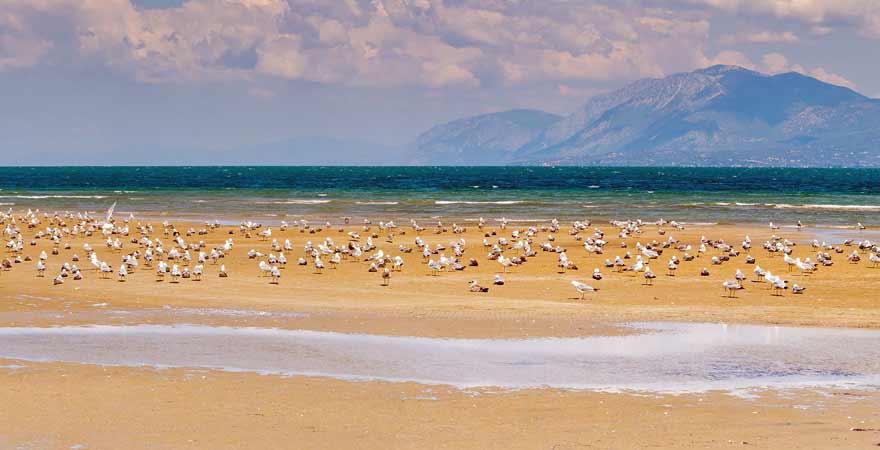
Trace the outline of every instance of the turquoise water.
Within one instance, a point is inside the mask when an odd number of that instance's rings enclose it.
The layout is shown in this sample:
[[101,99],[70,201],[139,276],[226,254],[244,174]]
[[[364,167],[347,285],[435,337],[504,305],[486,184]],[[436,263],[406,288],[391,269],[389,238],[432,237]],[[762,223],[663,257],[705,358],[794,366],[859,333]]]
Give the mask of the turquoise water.
[[17,168],[0,168],[0,208],[39,208],[44,211],[84,210],[101,211],[118,201],[118,211],[144,217],[158,217],[232,220],[244,216],[267,223],[304,218],[337,221],[343,216],[378,219],[437,218],[452,220],[509,218],[515,220],[584,219],[601,220],[638,218],[648,220],[662,218],[690,222],[723,223],[792,223],[797,220],[822,225],[880,224],[880,169],[617,168],[537,167],[44,167]]

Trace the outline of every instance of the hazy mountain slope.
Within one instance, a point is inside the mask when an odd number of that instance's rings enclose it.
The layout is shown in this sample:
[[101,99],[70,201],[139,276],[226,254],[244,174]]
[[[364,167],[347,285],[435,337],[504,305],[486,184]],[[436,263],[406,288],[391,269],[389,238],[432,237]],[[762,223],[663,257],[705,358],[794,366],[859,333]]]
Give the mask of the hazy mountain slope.
[[591,99],[583,108],[540,133],[536,138],[519,149],[514,158],[518,164],[689,165],[880,165],[879,130],[880,102],[869,99],[849,89],[832,85],[795,73],[769,76],[734,66],[714,66],[703,70],[673,75],[662,79],[642,80],[617,91]]
[[510,162],[514,151],[533,139],[543,130],[560,120],[560,116],[536,110],[520,109],[476,116],[457,120],[436,126],[419,136],[411,147],[412,152],[411,163],[426,165],[504,165]]

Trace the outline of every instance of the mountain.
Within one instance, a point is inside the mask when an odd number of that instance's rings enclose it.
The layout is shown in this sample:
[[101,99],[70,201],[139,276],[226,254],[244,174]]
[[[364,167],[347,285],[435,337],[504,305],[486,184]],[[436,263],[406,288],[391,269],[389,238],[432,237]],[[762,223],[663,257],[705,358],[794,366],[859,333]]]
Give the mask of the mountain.
[[434,127],[419,136],[411,147],[414,153],[411,163],[421,165],[503,165],[512,161],[512,153],[517,149],[535,139],[539,133],[558,122],[562,117],[552,114],[536,110],[519,109],[487,114],[457,120]]
[[519,163],[624,165],[770,165],[779,166],[880,165],[880,152],[876,145],[880,136],[880,102],[869,99],[849,89],[829,84],[794,72],[770,76],[734,66],[714,66],[706,69],[636,82],[620,90],[591,99],[585,106],[516,151],[514,158]]
[[[470,138],[459,150],[459,163],[481,163],[483,153],[492,153],[508,164],[692,166],[880,166],[880,101],[865,97],[850,89],[830,84],[793,72],[770,76],[735,66],[714,66],[693,72],[676,74],[660,79],[640,80],[616,91],[591,98],[578,110],[536,132],[533,138],[517,146],[519,139],[493,141],[491,146],[481,147],[481,141]],[[443,134],[453,124],[480,124],[480,116],[457,121],[432,129],[431,141],[457,143],[460,133]],[[468,162],[468,155],[474,155],[475,162]],[[446,149],[445,154],[455,154],[454,149]]]

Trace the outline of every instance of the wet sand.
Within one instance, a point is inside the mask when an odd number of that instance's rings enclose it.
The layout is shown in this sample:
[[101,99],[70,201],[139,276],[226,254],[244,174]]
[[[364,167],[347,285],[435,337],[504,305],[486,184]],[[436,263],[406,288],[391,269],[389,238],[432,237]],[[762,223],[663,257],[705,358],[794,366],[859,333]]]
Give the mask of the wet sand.
[[500,393],[404,383],[356,383],[317,378],[292,378],[177,369],[167,370],[108,368],[62,364],[30,364],[20,369],[0,369],[0,403],[15,406],[0,408],[0,448],[248,449],[253,448],[352,449],[579,449],[665,448],[868,449],[880,442],[880,394],[846,390],[821,395],[810,391],[766,392],[756,399],[742,399],[719,393],[677,396],[641,396],[575,391],[530,390]]
[[[311,234],[292,229],[272,237],[295,244],[278,286],[270,284],[245,253],[252,248],[269,254],[269,242],[243,236],[229,226],[186,241],[204,240],[209,248],[232,236],[236,246],[223,262],[231,276],[222,280],[209,262],[202,281],[157,282],[153,268],[142,267],[125,281],[101,280],[84,259],[79,264],[87,279],[52,286],[52,277],[75,252],[83,258],[82,244],[89,241],[101,258],[116,266],[122,253],[106,249],[100,237],[70,239],[72,249],[50,257],[46,278],[36,278],[35,262],[22,263],[0,274],[0,326],[44,326],[106,323],[196,323],[410,336],[504,338],[620,334],[618,323],[636,321],[720,322],[880,329],[880,306],[874,298],[880,270],[868,268],[866,252],[859,264],[848,264],[844,254],[832,254],[835,264],[804,277],[787,271],[780,255],[769,257],[759,245],[773,233],[800,242],[793,255],[815,259],[815,250],[804,244],[810,231],[770,230],[763,227],[706,226],[658,234],[656,226],[645,226],[643,235],[627,239],[628,249],[620,249],[616,230],[608,224],[593,224],[606,231],[605,255],[590,255],[562,229],[556,236],[580,270],[558,273],[555,253],[541,253],[503,275],[507,284],[496,288],[490,281],[502,266],[486,258],[482,234],[493,230],[506,237],[513,228],[488,227],[481,233],[472,224],[463,235],[420,233],[430,245],[464,238],[468,245],[463,259],[476,258],[480,266],[432,277],[420,254],[406,254],[403,272],[393,272],[390,286],[382,286],[379,274],[367,272],[367,264],[349,260],[320,274],[295,264],[307,239],[316,244],[328,235],[339,243],[347,242],[346,233],[333,229]],[[878,428],[879,397],[874,392],[812,391],[763,392],[757,399],[736,398],[723,393],[661,397],[550,390],[480,393],[406,383],[348,382],[322,378],[265,376],[184,369],[164,370],[7,361],[0,365],[25,365],[21,368],[0,368],[1,404],[22,406],[5,410],[0,418],[0,447],[65,448],[80,444],[90,448],[350,448],[712,448],[747,443],[765,448],[863,448],[880,442],[880,433],[849,428]],[[736,298],[727,298],[720,285],[739,268],[752,280],[752,266],[742,263],[745,253],[717,267],[708,261],[715,249],[691,262],[683,262],[674,276],[665,276],[669,255],[682,253],[669,248],[651,266],[658,278],[648,287],[640,274],[616,273],[601,266],[604,259],[635,251],[635,242],[663,241],[670,235],[697,248],[700,236],[724,240],[737,248],[746,232],[751,236],[758,265],[808,288],[804,295],[773,296],[765,283],[748,282]],[[412,247],[415,232],[404,226],[389,244],[382,233],[373,242],[393,257],[400,242]],[[580,301],[569,281],[584,281],[601,289]],[[43,239],[23,251],[34,259],[51,244]],[[472,279],[491,289],[487,294],[468,293],[467,282]],[[589,279],[593,267],[600,267],[605,277],[600,282]],[[204,311],[183,316],[163,311]],[[697,274],[704,266],[712,272],[707,278]],[[126,243],[125,253],[137,247]]]

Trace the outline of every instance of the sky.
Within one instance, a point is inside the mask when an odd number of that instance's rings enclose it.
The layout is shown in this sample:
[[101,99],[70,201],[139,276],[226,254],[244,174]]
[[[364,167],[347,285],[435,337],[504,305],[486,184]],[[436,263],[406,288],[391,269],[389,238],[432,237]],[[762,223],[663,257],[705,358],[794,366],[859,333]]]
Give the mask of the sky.
[[367,0],[0,0],[0,164],[167,162],[177,156],[204,159],[217,149],[232,149],[306,136],[317,136],[402,147],[431,126],[460,117],[515,108],[534,108],[560,114],[570,113],[589,97],[646,77],[658,77],[717,64],[735,64],[766,73],[796,71],[880,98],[880,1],[876,0]]

